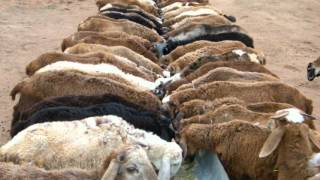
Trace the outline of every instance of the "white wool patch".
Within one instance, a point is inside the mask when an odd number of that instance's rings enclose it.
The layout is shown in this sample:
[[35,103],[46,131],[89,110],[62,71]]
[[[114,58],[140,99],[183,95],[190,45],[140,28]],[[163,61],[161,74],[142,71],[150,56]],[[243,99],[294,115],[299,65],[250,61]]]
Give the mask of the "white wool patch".
[[241,56],[245,54],[246,54],[246,52],[240,49],[236,49],[238,50],[234,50],[232,51],[233,53],[238,55]]
[[162,73],[164,77],[170,77],[171,76],[170,73],[171,75],[170,71],[164,70],[163,73]]
[[169,82],[173,82],[181,79],[181,74],[179,73],[175,74],[174,76],[170,77],[162,77],[157,79],[154,84],[156,85],[157,88],[160,84],[167,84]]
[[312,167],[319,167],[320,165],[320,153],[315,153],[315,155],[314,153],[309,161],[309,166]]
[[207,9],[203,8],[204,9],[200,9],[187,11],[184,12],[175,17],[175,18],[179,18],[185,16],[194,16],[209,15],[219,15],[216,11],[211,9]]
[[177,81],[181,79],[181,73],[179,73],[175,74],[175,75],[171,77],[172,82]]
[[155,1],[151,0],[136,0],[141,4],[143,4],[153,6],[155,7],[156,5]]
[[51,71],[75,70],[81,71],[86,73],[98,75],[101,74],[113,74],[118,75],[123,78],[127,80],[133,84],[139,87],[141,87],[150,90],[154,90],[156,87],[154,82],[151,82],[144,79],[140,77],[124,72],[116,66],[109,64],[101,63],[103,64],[84,64],[76,62],[63,61],[59,61],[52,64],[50,64],[36,71],[37,74],[40,73]]
[[250,59],[250,61],[256,63],[261,64],[261,62],[259,60],[257,55],[253,53],[248,53],[248,55]]
[[289,108],[287,109],[282,110],[278,111],[277,112],[277,113],[283,111],[289,112],[288,113],[287,117],[286,115],[285,118],[286,118],[288,122],[297,123],[303,123],[305,119],[304,118],[302,114],[301,115],[301,110],[300,110],[296,108]]
[[201,36],[206,35],[206,32],[204,27],[198,27],[196,28],[195,28],[191,31],[189,31],[181,33],[173,38],[176,41],[182,41],[187,39],[191,39],[197,36]]
[[167,96],[162,99],[162,103],[165,103],[163,104],[168,103],[170,102],[170,99],[171,95],[170,95],[168,96]]
[[103,11],[113,7],[113,5],[109,3],[100,8],[100,11]]

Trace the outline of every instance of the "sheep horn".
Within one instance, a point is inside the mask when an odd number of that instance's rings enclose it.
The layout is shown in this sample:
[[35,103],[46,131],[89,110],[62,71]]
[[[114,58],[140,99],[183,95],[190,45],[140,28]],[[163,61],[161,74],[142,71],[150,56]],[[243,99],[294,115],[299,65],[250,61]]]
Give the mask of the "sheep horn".
[[285,132],[285,129],[281,127],[277,127],[279,128],[274,129],[268,137],[263,146],[259,154],[259,158],[263,158],[268,156],[277,148],[280,143],[283,136]]

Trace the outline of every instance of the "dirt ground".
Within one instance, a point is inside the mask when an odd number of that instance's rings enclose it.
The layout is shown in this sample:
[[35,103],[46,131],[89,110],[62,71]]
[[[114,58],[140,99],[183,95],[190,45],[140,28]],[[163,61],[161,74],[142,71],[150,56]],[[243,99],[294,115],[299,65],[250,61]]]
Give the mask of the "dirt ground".
[[[256,47],[264,51],[268,61],[267,67],[275,73],[280,76],[283,81],[297,88],[314,101],[314,115],[320,119],[320,78],[311,83],[306,80],[306,69],[307,63],[314,60],[318,56],[320,56],[320,22],[318,18],[320,17],[320,1],[316,0],[301,0],[297,1],[287,0],[215,0],[213,3],[217,8],[223,10],[227,14],[231,14],[237,17],[237,23],[245,28],[254,38]],[[88,16],[96,14],[97,10],[93,0],[6,0],[2,0],[0,6],[0,103],[0,145],[5,143],[9,137],[8,133],[11,119],[12,110],[14,103],[9,96],[10,90],[20,81],[25,77],[25,65],[42,53],[50,51],[59,51],[62,38],[67,36],[76,31],[77,25]]]

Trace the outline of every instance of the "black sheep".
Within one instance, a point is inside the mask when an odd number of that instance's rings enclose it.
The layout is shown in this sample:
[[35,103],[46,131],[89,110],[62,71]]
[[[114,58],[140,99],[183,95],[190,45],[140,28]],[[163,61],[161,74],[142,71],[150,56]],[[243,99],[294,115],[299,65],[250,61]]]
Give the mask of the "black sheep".
[[159,29],[153,22],[148,19],[145,18],[138,14],[133,12],[127,13],[120,12],[114,11],[108,11],[110,10],[101,12],[102,15],[115,19],[125,19],[138,23],[147,27],[151,29],[155,29],[160,35],[161,33],[161,28]]
[[24,129],[34,124],[39,123],[57,121],[68,121],[77,120],[89,117],[96,116],[111,115],[115,115],[121,117],[125,120],[133,125],[137,128],[152,132],[158,135],[162,138],[166,140],[170,140],[173,136],[173,132],[169,128],[170,120],[162,117],[157,114],[151,112],[143,111],[135,110],[137,109],[119,103],[115,103],[107,103],[95,105],[87,107],[71,107],[65,106],[51,107],[43,109],[33,114],[30,118],[16,122],[11,128],[11,135],[12,137]]
[[118,5],[113,4],[112,7],[108,7],[108,8],[102,10],[101,13],[104,14],[104,12],[109,11],[113,11],[125,13],[134,13],[139,15],[151,21],[155,24],[157,28],[161,29],[162,28],[162,24],[156,19],[158,18],[146,12],[142,9],[140,8],[136,8],[129,6],[125,7]]
[[43,109],[45,109],[51,107],[64,106],[81,107],[85,107],[100,104],[112,102],[117,102],[136,109],[138,111],[146,111],[144,108],[136,104],[131,103],[121,97],[108,94],[104,94],[106,95],[86,96],[67,96],[48,98],[44,100],[37,103],[28,109],[22,112],[17,111],[15,110],[13,114],[12,127],[15,123],[20,120],[25,120],[32,116],[35,113]]

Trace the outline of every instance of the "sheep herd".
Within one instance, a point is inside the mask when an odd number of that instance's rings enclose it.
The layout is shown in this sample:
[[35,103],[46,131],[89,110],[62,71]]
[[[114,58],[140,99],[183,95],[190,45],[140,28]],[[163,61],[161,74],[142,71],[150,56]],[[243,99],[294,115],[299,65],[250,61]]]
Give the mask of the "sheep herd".
[[[212,174],[225,174],[223,179],[279,179],[283,180],[320,179],[320,134],[315,130],[312,101],[303,95],[299,90],[284,83],[273,73],[264,67],[266,60],[263,52],[255,49],[253,40],[243,28],[236,24],[236,18],[218,10],[206,0],[95,0],[100,12],[96,15],[89,17],[79,24],[77,32],[63,39],[61,46],[62,52],[48,52],[39,56],[27,65],[26,70],[27,77],[16,85],[10,95],[14,101],[19,94],[19,99],[14,109],[10,132],[12,139],[0,148],[0,179],[8,180],[23,179],[58,179],[119,180],[150,179],[169,180],[178,175],[183,163],[195,162],[195,157],[204,152],[217,156],[224,173],[212,169]],[[319,74],[317,61],[308,66],[308,76],[310,80]],[[211,177],[198,175],[196,179],[218,179]],[[204,170],[207,163],[200,163],[200,169]]]

